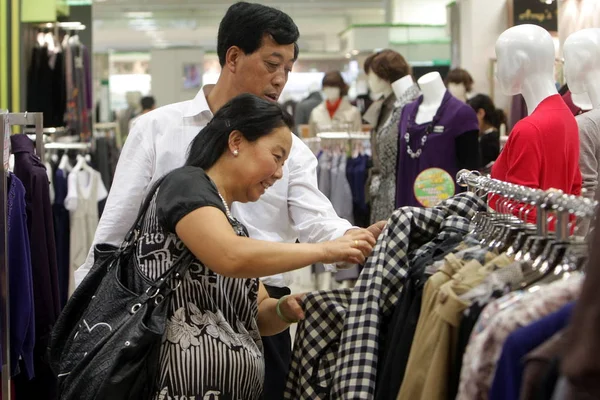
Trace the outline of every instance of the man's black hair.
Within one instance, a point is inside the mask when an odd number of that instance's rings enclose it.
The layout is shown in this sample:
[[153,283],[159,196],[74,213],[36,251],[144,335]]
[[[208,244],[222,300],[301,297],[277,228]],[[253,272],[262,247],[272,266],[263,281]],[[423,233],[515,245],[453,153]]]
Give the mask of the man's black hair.
[[227,50],[233,46],[237,46],[246,54],[252,54],[260,48],[265,35],[271,36],[275,42],[281,45],[294,44],[294,60],[298,57],[299,49],[297,42],[300,34],[297,26],[289,15],[277,9],[259,4],[244,2],[239,2],[229,7],[219,26],[217,50],[221,66],[225,66]]
[[141,102],[142,110],[151,110],[155,105],[155,101],[154,97],[150,96],[144,96],[146,97],[142,97]]

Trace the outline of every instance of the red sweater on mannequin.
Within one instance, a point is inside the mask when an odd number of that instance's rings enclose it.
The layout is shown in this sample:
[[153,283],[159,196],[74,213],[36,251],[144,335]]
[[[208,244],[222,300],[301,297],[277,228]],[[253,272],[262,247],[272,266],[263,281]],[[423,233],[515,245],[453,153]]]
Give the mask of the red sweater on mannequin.
[[[552,189],[558,189],[567,194],[580,195],[582,185],[582,178],[579,167],[579,132],[577,123],[571,111],[558,93],[542,101],[532,114],[518,122],[513,129],[503,150],[492,168],[492,178],[532,188],[545,190]],[[528,217],[529,222],[535,222],[535,213],[531,212]],[[489,205],[494,209],[497,198],[492,198]],[[518,206],[515,211],[516,216],[518,212]]]

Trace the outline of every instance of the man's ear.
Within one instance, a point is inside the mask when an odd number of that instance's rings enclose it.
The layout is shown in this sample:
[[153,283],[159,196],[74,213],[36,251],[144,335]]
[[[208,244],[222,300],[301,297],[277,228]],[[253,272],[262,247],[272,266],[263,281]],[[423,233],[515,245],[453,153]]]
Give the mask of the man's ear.
[[237,46],[232,46],[227,50],[224,68],[228,68],[231,72],[235,72],[240,59],[245,53]]

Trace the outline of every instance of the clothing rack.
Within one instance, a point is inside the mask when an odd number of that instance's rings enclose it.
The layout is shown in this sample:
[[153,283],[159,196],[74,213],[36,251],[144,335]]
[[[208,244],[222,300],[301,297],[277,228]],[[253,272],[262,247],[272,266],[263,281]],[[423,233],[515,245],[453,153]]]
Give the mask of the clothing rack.
[[[10,383],[11,379],[10,374],[10,323],[9,284],[8,249],[7,192],[8,160],[4,159],[5,152],[3,151],[0,156],[2,162],[0,163],[2,170],[2,185],[0,185],[0,285],[0,313],[2,316],[1,329],[2,365],[1,381],[2,387],[2,398],[6,400],[10,400],[11,396]],[[26,113],[12,113],[0,114],[0,136],[3,140],[7,134],[12,134],[12,126],[35,126],[36,140],[36,152],[39,157],[43,158],[44,149],[43,136],[43,113]]]
[[37,24],[38,28],[49,29],[54,29],[54,35],[58,37],[59,30],[60,28],[71,31],[81,31],[86,29],[85,25],[79,22],[49,22],[47,23],[43,23],[38,25]]
[[50,150],[90,150],[91,148],[91,143],[70,143],[52,142],[54,143],[49,143],[45,145],[45,149]]
[[548,232],[547,218],[549,212],[555,212],[557,216],[557,236],[562,239],[568,237],[570,216],[573,215],[582,218],[594,218],[598,206],[598,202],[579,196],[565,194],[561,191],[535,189],[490,178],[475,171],[462,170],[457,173],[457,182],[460,186],[469,188],[469,190],[480,189],[523,204],[528,204],[537,207],[537,224],[538,234],[545,236]]

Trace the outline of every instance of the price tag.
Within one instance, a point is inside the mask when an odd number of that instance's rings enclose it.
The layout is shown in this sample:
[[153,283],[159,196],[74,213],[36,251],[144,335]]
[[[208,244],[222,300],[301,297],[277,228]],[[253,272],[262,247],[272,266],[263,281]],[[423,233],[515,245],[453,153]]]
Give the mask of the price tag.
[[432,168],[422,171],[415,180],[414,187],[414,194],[417,201],[424,207],[433,207],[437,205],[441,202],[451,197],[455,194],[455,184],[453,179],[449,173],[439,168]]

